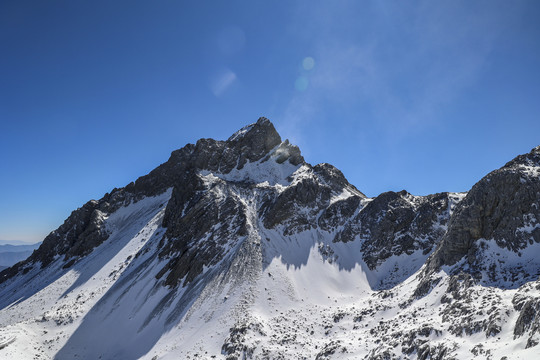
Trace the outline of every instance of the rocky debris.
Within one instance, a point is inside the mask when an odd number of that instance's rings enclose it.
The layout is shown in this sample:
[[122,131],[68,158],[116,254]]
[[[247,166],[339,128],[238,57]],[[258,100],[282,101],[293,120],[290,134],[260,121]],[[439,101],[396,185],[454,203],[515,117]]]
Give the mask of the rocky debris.
[[456,359],[454,356],[448,355],[450,349],[446,345],[442,344],[434,345],[424,344],[418,348],[418,360],[424,360],[428,359],[437,360],[449,360]]
[[[440,343],[434,344],[432,339],[442,337],[443,331],[428,325],[424,325],[406,332],[396,332],[391,335],[388,342],[375,349],[374,348],[367,359],[396,359],[404,357],[408,358],[416,354],[417,359],[434,359],[441,360],[452,359],[456,358],[450,354],[456,349],[452,346]],[[401,347],[401,353],[394,351]]]
[[331,359],[331,355],[333,355],[336,353],[346,353],[347,351],[346,347],[345,347],[341,345],[341,341],[337,340],[333,341],[331,341],[325,345],[321,351],[316,355],[315,360],[327,360]]
[[320,243],[318,246],[318,250],[324,260],[330,262],[328,263],[332,263],[337,260],[338,256],[334,253],[333,249],[328,245],[327,245]]
[[369,351],[371,352],[367,355],[366,360],[394,360],[399,358],[393,354],[393,352],[387,349],[381,351],[379,348]]
[[536,281],[527,284],[521,287],[512,300],[513,308],[520,313],[519,314],[514,327],[514,339],[526,335],[528,336],[526,348],[534,347],[540,343],[540,296],[538,292],[540,289],[540,282]]
[[402,307],[406,306],[411,303],[414,299],[418,299],[423,297],[430,293],[433,288],[438,285],[442,279],[440,276],[432,275],[430,276],[423,277],[419,284],[416,288],[411,299],[403,304]]
[[[483,344],[477,344],[479,345],[475,345],[470,351],[475,357],[484,357],[488,359],[491,359],[492,357],[491,350],[485,348]],[[500,359],[503,360],[507,360],[506,356]]]
[[425,325],[417,329],[414,329],[404,334],[399,333],[394,335],[395,339],[396,338],[402,339],[401,345],[403,350],[402,350],[404,354],[409,355],[415,352],[419,353],[425,353],[427,349],[426,349],[424,345],[429,342],[429,338],[433,333],[433,336],[438,337],[442,335],[442,331],[433,327],[428,325]]
[[[444,280],[448,298],[439,305],[433,308],[415,302],[394,316],[384,316],[399,299],[393,297],[391,291],[378,291],[369,299],[343,307],[338,305],[331,311],[322,311],[318,307],[303,309],[291,309],[280,316],[263,321],[264,336],[253,330],[246,330],[242,338],[242,344],[249,349],[255,349],[245,359],[303,358],[299,356],[291,356],[287,351],[294,348],[316,350],[314,353],[303,352],[304,357],[322,359],[357,358],[358,344],[365,343],[370,352],[363,359],[394,359],[407,358],[438,359],[443,360],[461,358],[458,349],[464,350],[462,342],[453,340],[484,332],[486,341],[497,342],[500,335],[500,326],[507,322],[508,316],[501,313],[504,309],[500,293],[478,286],[469,274],[464,273]],[[477,358],[486,359],[492,358],[491,350],[481,343],[477,343],[465,348]],[[244,354],[242,349],[234,355]],[[360,305],[365,307],[358,309],[354,305]],[[312,311],[311,315],[301,311]],[[498,332],[492,330],[499,326]],[[524,288],[521,292],[528,292]],[[534,293],[531,287],[529,292]]]
[[246,345],[246,336],[250,330],[261,336],[265,336],[262,325],[259,322],[251,321],[249,322],[237,324],[229,330],[229,335],[222,346],[222,354],[225,355],[227,360],[236,360],[252,358],[255,348]]
[[502,300],[500,296],[490,291],[480,291],[476,285],[477,283],[471,275],[466,273],[461,273],[448,278],[448,285],[445,293],[441,298],[441,302],[442,308],[440,313],[442,317],[442,321],[448,324],[448,331],[457,336],[469,336],[479,332],[484,332],[487,338],[498,335],[501,331],[503,323],[503,317],[500,306]]
[[[396,317],[387,321],[379,321],[376,326],[372,326],[369,332],[373,340],[373,344],[369,353],[365,358],[368,359],[396,359],[407,358],[430,359],[456,359],[456,356],[453,354],[458,347],[456,343],[446,340],[445,334],[446,328],[440,328],[434,327],[431,320],[421,315],[421,308],[407,312],[401,313]],[[375,313],[370,317],[374,318],[378,315]],[[407,324],[403,330],[402,324]],[[387,311],[381,309],[377,311]]]
[[473,277],[469,274],[461,272],[461,273],[450,277],[447,288],[446,292],[443,296],[441,301],[444,303],[450,303],[454,300],[462,300],[466,299],[466,292],[472,287],[477,284]]
[[539,303],[536,301],[530,300],[525,301],[525,302],[515,305],[515,309],[520,312],[514,329],[514,336],[522,336],[525,332],[533,327],[534,321],[537,317],[537,313],[539,309]]

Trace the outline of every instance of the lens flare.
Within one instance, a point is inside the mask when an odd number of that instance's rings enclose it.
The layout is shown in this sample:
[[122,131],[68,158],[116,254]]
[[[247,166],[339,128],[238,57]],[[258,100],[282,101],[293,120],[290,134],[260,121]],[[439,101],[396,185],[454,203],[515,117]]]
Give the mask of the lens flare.
[[311,57],[307,57],[303,59],[302,65],[304,69],[309,71],[310,70],[314,68],[315,64],[315,60]]
[[213,80],[210,86],[211,90],[217,98],[226,92],[227,89],[236,81],[237,77],[235,73],[228,69],[225,69],[219,73]]

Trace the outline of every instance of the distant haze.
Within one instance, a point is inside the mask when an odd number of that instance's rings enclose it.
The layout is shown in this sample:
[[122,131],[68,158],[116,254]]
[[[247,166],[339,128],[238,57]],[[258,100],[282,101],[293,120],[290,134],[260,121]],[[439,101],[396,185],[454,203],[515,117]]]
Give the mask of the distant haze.
[[41,243],[30,244],[20,241],[14,241],[0,240],[0,270],[3,268],[12,266],[18,262],[27,259],[33,252],[33,251],[39,247]]
[[30,241],[12,240],[0,240],[0,246],[3,245],[30,245],[35,244],[40,242],[42,240]]

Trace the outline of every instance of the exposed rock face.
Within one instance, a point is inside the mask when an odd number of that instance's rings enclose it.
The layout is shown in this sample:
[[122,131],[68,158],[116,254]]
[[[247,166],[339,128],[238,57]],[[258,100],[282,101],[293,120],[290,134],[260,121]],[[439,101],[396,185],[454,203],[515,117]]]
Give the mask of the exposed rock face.
[[[329,209],[322,217],[336,225],[348,219],[342,217],[338,208],[349,205],[344,215],[351,214],[358,208],[360,199],[365,199],[365,195],[358,191],[355,187],[348,183],[341,172],[329,164],[322,164],[312,167],[306,164],[303,170],[283,192],[265,199],[259,212],[266,228],[273,228],[279,225],[284,225],[284,234],[291,234],[317,227],[320,212]],[[331,203],[332,196],[345,192],[345,199]],[[325,230],[330,230],[329,224],[322,220],[320,223]]]
[[357,237],[363,240],[362,249],[364,256],[364,260],[370,269],[374,269],[386,259],[393,255],[398,256],[402,254],[410,255],[416,251],[421,251],[423,255],[429,255],[444,234],[453,208],[460,199],[459,194],[442,193],[423,197],[411,195],[405,191],[398,192],[387,192],[380,195],[367,204],[345,228],[336,237],[336,241],[351,241]]
[[540,147],[536,147],[530,153],[516,157],[500,169],[493,171],[473,186],[464,199],[459,203],[448,225],[448,229],[435,253],[428,263],[428,271],[435,271],[443,265],[453,265],[465,258],[467,271],[475,274],[480,278],[494,263],[485,258],[486,240],[494,240],[499,248],[518,254],[532,244],[540,242]]
[[[189,283],[202,272],[204,266],[216,265],[226,254],[227,248],[237,239],[247,235],[247,224],[246,211],[242,203],[235,198],[234,192],[227,188],[222,180],[208,188],[204,188],[199,177],[190,184],[199,184],[198,190],[185,188],[181,190],[174,192],[167,209],[164,224],[167,228],[167,232],[164,238],[161,256],[171,258],[171,260],[158,276],[159,277],[168,272],[166,283],[172,286],[177,285],[181,279],[185,279],[184,283]],[[186,190],[193,190],[188,202],[184,202]]]
[[[26,260],[18,263],[12,267],[1,272],[0,275],[0,283],[6,279],[11,277],[24,270],[28,264],[39,262],[43,268],[51,263],[56,255],[62,255],[67,262],[65,266],[68,267],[74,263],[75,259],[86,255],[108,238],[107,230],[102,225],[104,219],[109,211],[118,207],[125,199],[122,193],[117,196],[107,194],[104,198],[99,201],[91,200],[78,209],[73,212],[60,227],[49,234],[44,240],[41,246]],[[109,200],[115,199],[116,205],[110,205]]]
[[[363,197],[355,195],[342,200],[337,201],[329,205],[323,212],[319,218],[318,223],[321,229],[328,231],[335,229],[348,223],[355,214],[360,208]],[[339,233],[340,236],[343,233]]]
[[[158,276],[160,277],[167,273],[166,284],[174,286],[184,279],[184,284],[189,283],[202,272],[204,266],[215,265],[223,259],[228,248],[235,245],[238,239],[246,236],[248,223],[247,208],[239,199],[236,192],[253,192],[256,180],[245,176],[238,179],[230,176],[233,171],[241,170],[249,163],[257,163],[271,168],[278,167],[286,161],[295,168],[304,163],[303,159],[298,148],[287,141],[283,142],[270,121],[261,117],[256,123],[243,128],[225,141],[206,139],[199,140],[192,151],[180,150],[172,153],[173,162],[184,168],[179,171],[184,175],[177,178],[174,186],[173,193],[164,217],[163,224],[167,229],[160,255],[171,259]],[[205,177],[205,173],[216,174],[224,178],[217,178],[212,175]]]

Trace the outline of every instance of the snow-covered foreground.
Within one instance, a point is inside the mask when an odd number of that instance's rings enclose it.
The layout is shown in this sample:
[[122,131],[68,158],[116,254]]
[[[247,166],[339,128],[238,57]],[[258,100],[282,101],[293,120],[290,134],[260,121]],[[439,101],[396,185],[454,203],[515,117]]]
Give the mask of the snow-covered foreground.
[[[157,255],[157,245],[163,234],[160,224],[170,191],[160,196],[145,199],[120,209],[106,219],[107,230],[112,234],[108,240],[68,270],[62,269],[63,258],[43,270],[37,269],[6,284],[0,296],[0,358],[11,359],[197,359],[226,358],[228,354],[264,359],[310,359],[317,358],[354,359],[380,355],[417,358],[427,351],[457,358],[532,359],[539,354],[535,347],[525,349],[526,338],[512,336],[518,314],[511,303],[517,291],[479,286],[455,290],[467,301],[452,309],[448,301],[450,279],[443,271],[438,275],[443,278],[428,295],[418,299],[412,294],[418,285],[417,272],[392,290],[376,291],[371,288],[383,275],[380,268],[371,272],[360,259],[360,242],[332,243],[330,234],[312,230],[285,237],[279,229],[267,230],[260,224],[252,224],[252,232],[230,251],[231,255],[213,269],[206,269],[194,286],[169,289],[156,281],[156,275],[162,265]],[[493,337],[473,325],[487,320],[500,327],[500,331]],[[461,317],[452,316],[452,311],[466,311]],[[392,259],[393,265],[400,267],[399,259]]]
[[[212,302],[195,309],[155,345],[148,358],[167,359],[227,358],[226,353],[235,355],[228,358],[279,359],[316,359],[412,358],[466,359],[470,358],[505,359],[537,359],[540,351],[536,348],[526,348],[527,338],[514,336],[514,329],[519,313],[515,311],[512,301],[519,291],[480,286],[463,287],[444,272],[437,273],[442,279],[428,295],[422,298],[415,298],[414,291],[419,284],[415,274],[392,290],[372,291],[367,278],[370,274],[360,264],[348,269],[340,265],[337,260],[331,261],[319,250],[328,246],[320,236],[305,233],[298,237],[296,246],[287,245],[287,255],[280,257],[268,256],[268,263],[255,282],[236,291],[215,297],[224,303],[235,303],[231,307]],[[336,258],[353,254],[357,251],[354,244],[340,244],[335,250]],[[278,239],[267,233],[268,253],[291,239]],[[499,327],[498,331],[484,332],[485,325]],[[527,293],[534,285],[530,283],[521,289]]]

